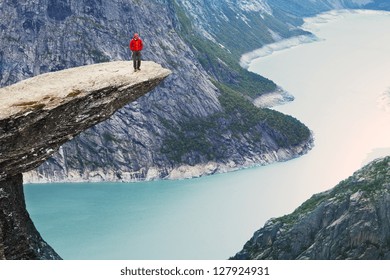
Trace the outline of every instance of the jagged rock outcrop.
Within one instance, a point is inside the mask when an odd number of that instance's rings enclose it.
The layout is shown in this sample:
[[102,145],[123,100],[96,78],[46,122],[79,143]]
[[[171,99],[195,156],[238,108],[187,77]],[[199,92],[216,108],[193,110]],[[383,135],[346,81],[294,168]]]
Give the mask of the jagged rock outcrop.
[[85,66],[46,74],[31,78],[5,88],[0,89],[0,258],[13,259],[55,259],[60,257],[42,239],[30,219],[25,207],[23,190],[22,173],[37,167],[54,153],[63,144],[84,130],[110,117],[114,112],[150,91],[172,72],[153,62],[143,62],[142,71],[134,73],[132,69],[132,62],[119,61]]
[[334,188],[328,191],[314,195],[291,214],[282,217],[269,220],[262,229],[258,230],[254,235],[245,245],[242,251],[236,254],[232,259],[372,259],[390,259],[390,157],[376,160],[355,173],[350,177],[340,183]]
[[150,91],[171,72],[152,62],[144,62],[142,71],[133,73],[131,62],[112,62],[85,66],[46,74],[22,81],[14,85],[0,89],[0,180],[35,168],[47,159],[63,144],[84,130],[101,121],[107,119],[117,110]]

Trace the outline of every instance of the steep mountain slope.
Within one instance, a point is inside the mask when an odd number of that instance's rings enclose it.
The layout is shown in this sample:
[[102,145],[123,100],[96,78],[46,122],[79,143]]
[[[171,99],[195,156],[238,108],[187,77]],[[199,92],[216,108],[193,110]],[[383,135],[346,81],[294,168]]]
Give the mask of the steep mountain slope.
[[242,251],[237,254],[233,259],[390,259],[390,156],[373,162],[361,169],[329,191],[317,194],[305,202],[291,214],[282,217],[269,220],[262,229],[258,230],[254,235],[245,245]]
[[201,0],[193,1],[184,1],[177,1],[176,10],[180,24],[179,33],[193,50],[202,65],[213,79],[224,84],[237,91],[253,98],[265,92],[275,91],[276,86],[273,82],[245,70],[238,65],[239,57],[244,53],[282,38],[307,33],[287,23],[291,19],[284,16],[280,18],[275,17],[269,5],[264,0],[248,1],[205,1]]
[[177,1],[177,5],[181,6],[187,16],[191,19],[190,22],[195,30],[205,38],[226,48],[235,55],[240,55],[244,52],[250,51],[264,44],[271,43],[278,39],[292,36],[304,33],[305,32],[297,28],[294,20],[286,15],[281,15],[280,11],[276,11],[271,8],[272,1],[257,0],[249,1],[230,0],[220,1],[213,1],[197,0],[193,1],[185,0]]
[[[242,112],[252,115],[254,111],[249,102],[236,92],[229,95],[221,94],[224,83],[213,83],[198,58],[198,51],[176,31],[184,28],[176,11],[181,1],[164,0],[160,1],[138,1],[120,0],[113,2],[95,1],[41,0],[9,1],[0,2],[2,16],[0,35],[3,44],[0,51],[0,79],[2,85],[8,85],[22,79],[42,73],[90,63],[124,59],[129,59],[128,42],[132,33],[137,30],[143,38],[146,46],[142,59],[153,60],[172,70],[173,74],[164,83],[162,87],[116,114],[107,122],[90,129],[61,148],[60,152],[50,159],[34,173],[30,174],[30,179],[45,178],[49,180],[136,180],[172,177],[172,172],[185,166],[184,172],[212,162],[211,173],[247,164],[264,163],[291,158],[305,152],[310,146],[310,134],[307,128],[294,119],[269,111],[255,114],[252,120],[243,119]],[[270,84],[271,88],[264,87],[263,92],[274,88],[273,83],[257,76],[248,81],[257,81],[257,85]],[[220,98],[242,104],[232,115],[227,102],[222,102]],[[295,138],[295,131],[283,131],[282,127],[291,127],[292,122],[304,133]],[[273,115],[273,123],[266,122],[268,115]],[[241,124],[247,124],[245,130],[236,130]],[[301,139],[292,143],[288,143],[291,138]],[[177,144],[180,148],[180,154],[176,152]],[[197,175],[205,172],[200,168]]]

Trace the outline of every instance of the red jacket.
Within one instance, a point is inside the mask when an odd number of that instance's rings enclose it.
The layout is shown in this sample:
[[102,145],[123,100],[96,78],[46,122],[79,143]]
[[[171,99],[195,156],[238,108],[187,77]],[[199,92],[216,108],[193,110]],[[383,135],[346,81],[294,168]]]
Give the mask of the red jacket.
[[143,48],[143,43],[141,39],[141,38],[138,37],[138,39],[133,38],[130,42],[130,43],[129,47],[131,51],[141,51]]

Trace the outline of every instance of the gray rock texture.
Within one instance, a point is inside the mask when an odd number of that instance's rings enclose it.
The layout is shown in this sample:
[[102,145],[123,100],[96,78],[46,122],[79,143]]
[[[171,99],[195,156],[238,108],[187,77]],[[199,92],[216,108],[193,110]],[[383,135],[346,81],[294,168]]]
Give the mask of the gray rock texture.
[[41,75],[23,81],[0,90],[0,259],[56,259],[60,258],[54,251],[41,237],[34,226],[26,210],[24,199],[22,173],[37,167],[54,153],[64,143],[86,129],[108,118],[117,110],[150,91],[172,72],[153,62],[144,62],[142,71],[134,73],[131,62],[118,61],[73,68]]
[[[198,139],[203,139],[197,130],[185,124],[194,121],[208,123],[207,118],[223,111],[219,98],[221,93],[212,82],[218,73],[234,84],[240,84],[235,70],[231,73],[220,65],[227,64],[222,60],[210,71],[214,76],[212,80],[197,56],[209,47],[203,30],[208,31],[210,26],[215,26],[211,14],[223,7],[223,1],[214,1],[210,10],[204,5],[194,9],[191,1],[175,1],[171,0],[151,1],[126,0],[108,1],[74,1],[32,0],[16,1],[0,1],[1,22],[0,28],[0,85],[5,86],[29,77],[66,68],[101,62],[130,59],[128,44],[133,33],[138,32],[144,41],[143,60],[152,60],[173,71],[160,87],[121,110],[106,122],[93,127],[63,146],[47,161],[38,168],[25,176],[25,181],[122,181],[147,180],[175,177],[172,173],[187,166],[201,170],[203,165],[209,164],[209,154],[191,150],[179,160],[173,160],[165,146],[167,140],[184,129]],[[211,134],[203,144],[218,148],[219,157],[212,159],[210,163],[219,166],[214,172],[229,170],[230,165],[236,169],[243,165],[264,164],[288,158],[269,156],[278,151],[278,146],[273,143],[275,139],[269,138],[267,151],[256,144],[258,128],[245,134],[235,138],[224,137],[223,145],[228,153],[221,149],[220,133]],[[240,28],[239,33],[251,35],[242,40],[242,45],[249,43],[261,33],[267,32],[266,39],[256,40],[258,44],[274,40],[272,34],[286,35],[288,30],[296,29],[280,20],[273,20],[267,4],[257,0],[253,8],[249,2],[231,1],[218,17],[218,24],[224,23],[223,18],[239,15]],[[195,18],[205,18],[211,20],[200,27],[195,21],[189,24],[194,27],[194,36],[200,40],[206,40],[204,47],[196,49],[183,39],[180,34],[186,28],[178,19],[180,13],[193,14]],[[253,32],[242,32],[246,22],[256,18],[262,21],[259,11],[270,19],[270,28],[256,28],[258,21],[251,23]],[[225,29],[212,35],[212,40],[226,44],[231,41]],[[223,135],[237,134],[226,126],[221,126]],[[230,49],[224,51],[237,53],[237,68],[239,57],[238,50]],[[227,119],[221,118],[221,123],[228,123]],[[291,153],[293,158],[299,154]],[[177,9],[185,6],[189,9]],[[194,152],[200,156],[194,157]]]
[[235,255],[232,259],[315,259],[319,260],[330,259],[367,259],[371,260],[382,259],[390,259],[390,157],[376,160],[355,173],[349,178],[341,182],[333,189],[315,195],[290,214],[282,217],[269,220],[264,227],[257,231],[240,252]]
[[172,11],[172,1],[77,1],[28,0],[24,1],[1,1],[0,8],[2,16],[0,34],[3,44],[0,51],[0,85],[8,85],[29,77],[44,73],[93,63],[120,60],[131,60],[128,45],[133,32],[139,32],[145,44],[142,60],[152,60],[174,71],[161,88],[127,106],[107,122],[94,127],[67,144],[35,173],[40,179],[57,180],[72,180],[72,178],[98,180],[111,179],[118,180],[122,177],[143,178],[150,165],[156,166],[169,165],[166,158],[160,151],[165,130],[164,121],[174,124],[185,115],[202,117],[219,110],[220,106],[217,99],[217,90],[209,80],[189,48],[179,37],[174,29],[175,20]]
[[73,68],[66,70],[45,74],[25,80],[11,86],[0,89],[0,180],[30,170],[39,166],[56,151],[63,144],[84,130],[108,118],[117,110],[147,93],[168,76],[171,72],[152,62],[144,62],[142,71],[133,72],[131,62],[111,62]]
[[60,259],[60,257],[42,238],[36,229],[26,209],[23,188],[22,175],[20,174],[15,176],[10,177],[5,180],[0,181],[0,259],[13,259],[17,260],[40,259]]

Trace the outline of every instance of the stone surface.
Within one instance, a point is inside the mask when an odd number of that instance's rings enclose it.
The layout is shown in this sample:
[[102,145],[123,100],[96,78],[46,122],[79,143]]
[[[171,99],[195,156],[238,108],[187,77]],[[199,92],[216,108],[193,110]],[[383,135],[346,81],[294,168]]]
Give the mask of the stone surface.
[[334,188],[328,191],[314,195],[291,214],[278,218],[269,220],[264,227],[257,231],[240,252],[235,255],[232,259],[355,259],[390,259],[390,157],[376,160],[355,173],[349,178],[341,182]]
[[74,68],[42,75],[28,79],[8,87],[0,89],[0,180],[36,168],[56,151],[63,144],[84,130],[108,118],[117,110],[148,92],[169,75],[170,71],[152,62],[144,62],[142,71],[133,72],[131,62],[118,62],[104,63]]
[[22,175],[21,174],[7,178],[7,180],[0,181],[0,259],[60,259],[60,257],[41,237],[30,218],[25,205],[23,188]]
[[30,170],[38,166],[48,158],[64,143],[86,129],[108,118],[117,110],[150,91],[172,72],[153,62],[144,62],[142,71],[134,73],[131,62],[118,61],[85,66],[46,74],[25,80],[11,86],[0,89],[0,259],[61,259],[58,255],[41,237],[30,218],[25,205],[23,187],[22,173]]

